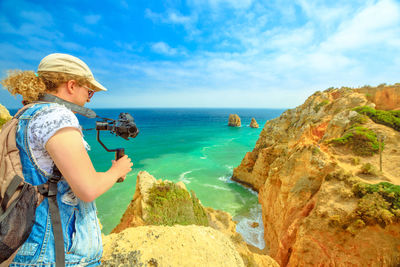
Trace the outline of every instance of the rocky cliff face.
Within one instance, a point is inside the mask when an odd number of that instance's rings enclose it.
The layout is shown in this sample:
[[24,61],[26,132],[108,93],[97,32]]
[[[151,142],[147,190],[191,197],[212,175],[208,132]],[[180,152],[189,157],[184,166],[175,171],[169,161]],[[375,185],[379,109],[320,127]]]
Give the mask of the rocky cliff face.
[[[193,224],[189,226],[176,225],[170,226],[156,226],[151,224],[152,213],[151,208],[154,203],[152,199],[152,187],[169,184],[167,181],[157,180],[147,172],[139,172],[134,196],[119,223],[109,236],[103,236],[104,252],[102,261],[104,266],[118,266],[122,264],[134,263],[133,266],[166,266],[271,266],[275,267],[280,266],[271,257],[244,242],[241,236],[236,231],[236,224],[228,213],[210,208],[201,207],[190,203],[198,201],[192,191],[192,200],[183,205],[182,199],[178,200],[174,197],[175,202],[180,202],[179,206],[168,207],[169,203],[163,202],[163,208],[170,210],[168,214],[173,216],[175,221],[179,221],[182,214],[186,214],[184,224]],[[207,219],[206,223],[202,220],[191,220],[200,217],[193,214],[202,214],[201,209],[205,211]],[[184,183],[180,182],[175,185],[183,190],[187,191]],[[181,209],[179,216],[175,216],[171,210]],[[158,211],[157,217],[163,217],[163,211]],[[193,225],[199,222],[209,227]],[[165,194],[157,197],[168,198]],[[166,218],[165,222],[172,222]],[[165,187],[160,191],[165,191]]]
[[[253,151],[246,154],[240,165],[234,169],[233,179],[258,191],[263,215],[265,241],[270,247],[270,255],[282,266],[395,266],[400,263],[400,189],[395,186],[400,184],[400,133],[392,128],[375,122],[371,118],[352,110],[357,107],[391,109],[400,107],[400,94],[395,90],[367,89],[370,91],[354,90],[348,89],[331,89],[313,94],[303,105],[285,112],[279,117],[266,123]],[[384,136],[382,173],[379,169],[379,136]],[[382,99],[382,95],[386,96],[387,91],[389,95],[390,105]],[[389,118],[397,123],[396,114]]]

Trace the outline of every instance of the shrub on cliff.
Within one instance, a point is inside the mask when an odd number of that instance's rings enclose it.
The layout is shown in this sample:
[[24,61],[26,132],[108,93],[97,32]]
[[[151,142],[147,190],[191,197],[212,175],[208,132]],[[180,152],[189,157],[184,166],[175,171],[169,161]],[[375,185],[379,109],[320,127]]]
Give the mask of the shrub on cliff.
[[361,126],[354,126],[344,133],[342,137],[330,140],[328,142],[334,145],[346,145],[350,146],[353,151],[356,155],[363,156],[371,156],[379,151],[379,144],[376,133],[369,129]]
[[355,111],[361,114],[366,115],[370,118],[376,123],[382,124],[392,128],[398,131],[400,131],[400,110],[393,111],[375,110],[375,109],[368,106],[362,106],[360,107],[354,108],[354,112]]
[[359,217],[368,225],[373,225],[377,223],[383,226],[387,225],[396,220],[400,220],[400,187],[387,182],[383,182],[376,184],[368,184],[360,182],[353,186],[353,193],[360,198],[356,212]]
[[192,196],[185,190],[170,182],[163,182],[155,185],[147,191],[149,195],[147,203],[149,207],[147,211],[148,216],[146,220],[146,224],[157,225],[166,225],[171,226],[176,224],[185,225],[191,225],[191,224],[208,226],[209,225],[206,213],[196,197],[192,191]]

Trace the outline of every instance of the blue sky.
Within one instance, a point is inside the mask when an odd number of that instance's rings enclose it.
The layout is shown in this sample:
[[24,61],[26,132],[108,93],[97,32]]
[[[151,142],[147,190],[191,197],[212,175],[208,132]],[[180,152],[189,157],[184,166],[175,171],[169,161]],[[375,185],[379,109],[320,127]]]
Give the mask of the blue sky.
[[[89,107],[239,107],[290,108],[302,104],[307,97],[317,90],[323,90],[329,87],[376,85],[383,83],[393,84],[400,81],[400,2],[391,0],[373,1],[366,0],[360,1],[339,0],[335,1],[294,0],[202,0],[126,1],[108,0],[95,2],[82,0],[41,1],[0,0],[0,74],[4,78],[8,69],[36,70],[39,60],[50,53],[58,52],[72,54],[82,59],[89,65],[97,79],[110,90],[105,93],[96,93]],[[0,103],[9,108],[20,107],[20,99],[16,99],[1,88],[0,93]]]

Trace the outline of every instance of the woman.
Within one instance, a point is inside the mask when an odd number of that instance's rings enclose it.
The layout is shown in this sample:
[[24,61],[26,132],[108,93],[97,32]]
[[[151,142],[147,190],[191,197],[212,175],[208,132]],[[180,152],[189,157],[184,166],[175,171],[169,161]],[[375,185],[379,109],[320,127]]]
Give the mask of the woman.
[[[65,261],[66,266],[92,266],[99,265],[102,253],[101,235],[94,200],[113,186],[120,177],[125,177],[133,165],[129,157],[125,156],[114,162],[107,172],[96,172],[86,150],[88,146],[84,140],[78,120],[72,111],[60,104],[39,102],[24,112],[20,118],[16,139],[20,153],[24,176],[26,181],[34,185],[44,184],[52,176],[55,165],[64,177],[58,184],[57,203],[59,208],[64,241]],[[51,54],[42,59],[38,67],[37,73],[30,71],[13,71],[1,83],[12,95],[21,94],[25,103],[36,102],[45,94],[50,94],[69,102],[83,107],[85,103],[89,102],[95,92],[107,90],[95,80],[92,73],[86,64],[78,58],[65,54]],[[46,198],[36,210],[35,224],[29,237],[19,250],[10,266],[28,266],[37,265],[55,266],[56,261],[54,236],[49,211],[49,204]]]

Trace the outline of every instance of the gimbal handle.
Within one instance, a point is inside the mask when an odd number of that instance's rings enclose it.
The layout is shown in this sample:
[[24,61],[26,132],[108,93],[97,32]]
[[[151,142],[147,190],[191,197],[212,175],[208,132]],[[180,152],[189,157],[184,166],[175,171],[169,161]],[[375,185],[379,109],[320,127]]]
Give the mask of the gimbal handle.
[[[104,147],[106,151],[111,152],[115,152],[115,160],[117,160],[124,156],[125,155],[125,151],[124,148],[110,149],[109,149],[104,145],[100,139],[100,132],[101,131],[97,130],[97,141]],[[124,181],[124,180],[121,176],[119,179],[118,177],[117,183],[120,183]]]

